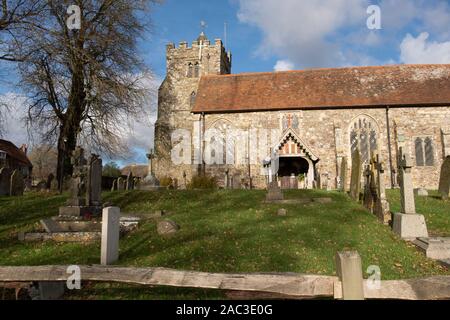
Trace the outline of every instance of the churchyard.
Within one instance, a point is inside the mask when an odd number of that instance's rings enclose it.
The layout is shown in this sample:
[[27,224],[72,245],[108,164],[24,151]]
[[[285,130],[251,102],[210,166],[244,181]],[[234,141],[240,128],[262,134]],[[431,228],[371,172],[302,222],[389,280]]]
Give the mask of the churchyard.
[[[217,190],[203,191],[163,190],[155,192],[134,190],[103,193],[103,200],[120,208],[122,213],[140,215],[142,219],[139,228],[121,238],[118,265],[132,267],[163,267],[181,270],[233,273],[278,272],[292,272],[304,274],[336,275],[334,257],[337,251],[356,250],[361,255],[364,271],[372,264],[380,267],[382,280],[417,278],[435,275],[450,275],[449,270],[428,258],[413,245],[402,240],[361,205],[355,202],[342,192],[329,192],[321,190],[295,190],[284,192],[284,199],[332,198],[331,202],[325,203],[315,202],[272,204],[265,202],[266,192],[255,190]],[[39,225],[39,220],[54,216],[65,203],[68,196],[42,192],[31,192],[20,198],[0,197],[0,264],[6,266],[72,265],[100,264],[100,242],[72,243],[59,243],[51,241],[23,242],[17,239],[18,232],[30,232]],[[154,288],[121,284],[100,284],[88,283],[83,285],[83,290],[75,290],[66,294],[66,299],[111,298],[171,299],[182,298],[226,298],[226,292],[211,290],[158,287]],[[431,197],[418,200],[418,209],[428,213],[426,218],[430,234],[450,235],[450,224],[444,213],[450,211],[450,203]],[[165,219],[175,221],[181,228],[171,236],[160,236],[157,231],[157,222]],[[388,191],[394,209],[398,208],[398,191]],[[286,216],[276,215],[280,207],[286,210]],[[165,211],[165,216],[157,219],[156,211]]]

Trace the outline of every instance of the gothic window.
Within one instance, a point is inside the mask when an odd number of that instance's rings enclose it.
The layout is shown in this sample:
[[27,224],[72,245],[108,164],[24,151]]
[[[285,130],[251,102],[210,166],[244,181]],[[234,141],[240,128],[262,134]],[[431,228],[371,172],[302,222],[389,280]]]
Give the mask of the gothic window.
[[198,62],[197,62],[194,67],[194,77],[197,78],[200,76],[200,66]]
[[416,162],[416,166],[434,166],[434,148],[432,139],[429,137],[419,137],[415,139],[415,148]]
[[378,128],[375,122],[370,118],[365,116],[361,116],[355,120],[351,126],[350,135],[350,140],[351,150],[352,154],[357,148],[361,155],[361,160],[366,163],[369,162],[372,152],[378,152]]
[[187,76],[188,78],[192,78],[194,74],[194,67],[192,63],[189,63],[188,66]]
[[191,93],[190,98],[190,105],[192,108],[195,104],[196,97],[196,93],[195,91]]
[[422,138],[416,138],[415,143],[415,148],[416,162],[416,166],[424,166],[425,162],[424,159],[423,140]]

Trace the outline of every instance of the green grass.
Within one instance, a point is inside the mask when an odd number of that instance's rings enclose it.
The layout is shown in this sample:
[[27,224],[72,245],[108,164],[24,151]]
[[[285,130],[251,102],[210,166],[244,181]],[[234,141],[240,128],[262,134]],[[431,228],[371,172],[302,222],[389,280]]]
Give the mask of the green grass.
[[[362,257],[364,270],[371,265],[380,265],[383,279],[402,279],[450,273],[392,233],[390,228],[381,224],[359,204],[352,201],[344,194],[335,192],[315,191],[290,191],[285,193],[286,198],[315,197],[331,197],[334,201],[329,204],[314,203],[301,205],[262,204],[266,191],[225,190],[207,191],[168,191],[148,192],[141,191],[106,193],[103,199],[129,213],[151,213],[156,210],[165,210],[171,213],[169,217],[180,225],[181,229],[176,235],[166,238],[158,237],[155,221],[149,220],[142,224],[138,230],[121,239],[119,264],[125,266],[153,266],[209,272],[291,272],[330,275],[335,275],[334,257],[337,251],[347,249],[357,250]],[[17,231],[31,230],[37,224],[39,219],[56,215],[58,206],[63,204],[65,197],[42,194],[30,194],[20,198],[0,198],[0,265],[94,264],[99,264],[100,244],[24,243],[17,241]],[[166,288],[146,288],[114,284],[90,284],[71,298],[87,298],[108,299],[112,298],[163,299],[193,298],[198,299],[223,297],[219,291]],[[288,217],[279,217],[275,214],[280,207],[288,210]]]
[[[428,231],[431,236],[439,236],[450,237],[450,201],[445,201],[441,199],[437,191],[429,191],[429,197],[415,197],[416,208],[416,212],[424,215],[426,220]],[[400,202],[400,190],[387,190],[387,194],[391,207],[391,211],[396,212],[400,212],[401,205]]]

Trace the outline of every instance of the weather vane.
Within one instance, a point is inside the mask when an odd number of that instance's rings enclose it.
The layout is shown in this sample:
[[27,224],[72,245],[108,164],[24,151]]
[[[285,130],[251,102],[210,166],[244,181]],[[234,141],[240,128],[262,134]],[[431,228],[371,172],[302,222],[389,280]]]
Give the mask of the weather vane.
[[202,32],[203,33],[204,33],[207,26],[206,22],[202,20],[200,23],[201,28]]

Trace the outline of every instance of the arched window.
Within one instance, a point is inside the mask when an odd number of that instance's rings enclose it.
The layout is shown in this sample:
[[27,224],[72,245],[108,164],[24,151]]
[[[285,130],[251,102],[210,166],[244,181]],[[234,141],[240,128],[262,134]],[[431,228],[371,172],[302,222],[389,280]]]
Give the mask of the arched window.
[[198,62],[197,62],[194,67],[194,77],[197,78],[200,76],[200,66]]
[[424,156],[423,143],[423,139],[421,138],[416,138],[415,143],[415,148],[416,162],[416,166],[423,166],[425,165]]
[[188,66],[187,76],[188,78],[192,78],[194,74],[194,68],[192,63],[189,63]]
[[360,116],[352,123],[350,133],[350,140],[351,150],[352,154],[358,148],[361,155],[361,159],[364,163],[368,163],[370,159],[372,152],[378,152],[378,127],[374,120],[369,117],[365,116]]
[[429,137],[417,137],[415,140],[415,148],[416,162],[416,166],[422,167],[425,166],[434,166],[434,148],[432,139]]
[[425,138],[425,162],[426,166],[434,166],[434,149],[433,145],[432,140],[430,137],[426,137],[428,138]]
[[195,91],[191,93],[190,98],[190,106],[193,107],[194,107],[196,98],[196,93]]

